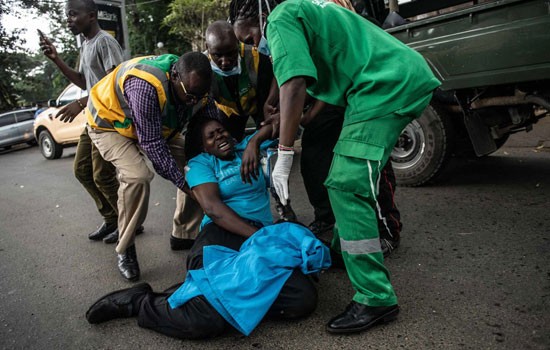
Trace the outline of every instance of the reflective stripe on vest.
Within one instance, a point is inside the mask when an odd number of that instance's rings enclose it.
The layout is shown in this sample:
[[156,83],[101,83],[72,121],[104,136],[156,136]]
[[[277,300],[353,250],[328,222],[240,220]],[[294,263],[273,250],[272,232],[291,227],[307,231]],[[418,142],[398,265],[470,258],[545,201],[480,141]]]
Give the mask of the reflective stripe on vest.
[[144,63],[145,60],[152,59],[157,56],[135,58],[123,63],[92,88],[86,112],[89,124],[94,128],[118,132],[124,136],[136,139],[137,137],[132,120],[132,113],[124,97],[124,82],[130,75],[144,80],[153,86],[157,93],[163,125],[163,134],[165,138],[172,134],[174,130],[181,130],[188,119],[195,114],[206,104],[205,99],[185,112],[186,116],[179,119],[174,106],[170,104],[168,96],[170,80],[168,72],[156,66]]

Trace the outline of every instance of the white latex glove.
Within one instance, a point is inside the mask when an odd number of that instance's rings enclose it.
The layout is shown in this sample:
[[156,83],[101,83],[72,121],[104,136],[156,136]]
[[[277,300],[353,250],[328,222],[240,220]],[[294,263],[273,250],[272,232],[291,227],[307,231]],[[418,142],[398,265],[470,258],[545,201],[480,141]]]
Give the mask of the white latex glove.
[[293,159],[294,151],[290,151],[278,150],[278,155],[277,160],[272,173],[272,182],[277,194],[280,198],[281,204],[286,205],[289,197],[288,180],[292,165]]

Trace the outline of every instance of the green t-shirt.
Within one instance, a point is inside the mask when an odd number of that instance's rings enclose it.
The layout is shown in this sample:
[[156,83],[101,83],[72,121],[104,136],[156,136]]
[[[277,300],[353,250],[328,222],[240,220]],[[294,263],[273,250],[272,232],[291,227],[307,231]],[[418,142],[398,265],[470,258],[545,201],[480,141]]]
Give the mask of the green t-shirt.
[[347,107],[346,114],[346,122],[367,120],[391,113],[424,97],[440,85],[421,55],[364,18],[331,2],[320,0],[287,0],[276,7],[268,18],[267,37],[273,61],[274,73],[280,86],[293,77],[302,76],[306,77],[308,84],[308,93],[318,99],[331,104]]

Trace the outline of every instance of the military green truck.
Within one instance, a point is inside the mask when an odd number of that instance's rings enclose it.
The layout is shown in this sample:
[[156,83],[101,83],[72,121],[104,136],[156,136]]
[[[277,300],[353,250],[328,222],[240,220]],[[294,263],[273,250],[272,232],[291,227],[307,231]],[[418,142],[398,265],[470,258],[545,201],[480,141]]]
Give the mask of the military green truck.
[[398,183],[407,186],[418,186],[434,180],[444,169],[450,157],[457,155],[470,155],[484,156],[490,154],[503,145],[511,134],[522,131],[530,131],[540,118],[547,116],[550,110],[550,0],[518,0],[482,1],[434,0],[400,1],[398,12],[390,12],[383,0],[367,0],[365,12],[382,23],[388,32],[423,55],[442,85],[434,94],[434,98],[421,117],[408,125],[401,134],[392,154],[392,160]]

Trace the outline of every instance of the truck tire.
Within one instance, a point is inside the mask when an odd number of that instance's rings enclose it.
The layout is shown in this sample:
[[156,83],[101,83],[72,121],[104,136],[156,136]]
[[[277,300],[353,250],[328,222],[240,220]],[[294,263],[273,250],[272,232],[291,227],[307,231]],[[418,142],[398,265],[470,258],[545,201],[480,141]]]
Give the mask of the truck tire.
[[419,118],[413,121],[407,125],[401,134],[397,143],[392,152],[391,158],[394,171],[396,178],[398,184],[404,186],[420,186],[432,180],[440,174],[451,155],[454,146],[453,129],[453,125],[450,116],[438,106],[430,104]]
[[42,130],[39,135],[39,147],[42,154],[46,159],[56,159],[60,158],[63,152],[63,147],[55,141],[51,135],[47,130]]

